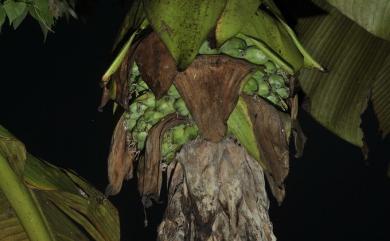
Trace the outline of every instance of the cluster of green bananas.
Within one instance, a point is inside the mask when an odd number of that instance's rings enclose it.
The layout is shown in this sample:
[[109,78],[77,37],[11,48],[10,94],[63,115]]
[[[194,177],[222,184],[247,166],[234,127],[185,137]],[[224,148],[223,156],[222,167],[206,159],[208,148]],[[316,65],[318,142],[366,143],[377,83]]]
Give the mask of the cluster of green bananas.
[[247,61],[257,65],[263,65],[270,61],[266,55],[259,49],[253,45],[248,46],[245,40],[237,37],[233,37],[225,42],[219,49],[214,49],[210,47],[210,43],[206,40],[199,49],[199,54],[213,55],[218,54],[224,54],[235,58],[239,58],[247,60]]
[[289,89],[286,85],[287,79],[287,74],[276,64],[265,55],[260,49],[253,45],[249,46],[245,40],[237,37],[233,37],[227,41],[218,49],[212,49],[208,41],[205,41],[202,45],[199,51],[200,54],[224,54],[236,58],[243,59],[254,64],[263,66],[263,68],[256,70],[246,82],[243,88],[243,92],[249,95],[256,95],[264,98],[285,110],[287,106],[284,100],[290,96]]
[[[272,103],[280,107],[284,110],[286,110],[287,106],[284,100],[290,96],[289,89],[286,85],[286,81],[285,75],[277,73],[276,71],[270,71],[269,65],[266,65],[264,71],[259,69],[254,72],[249,79],[245,82],[242,90],[245,94],[252,95],[256,95],[262,97],[266,99]],[[270,68],[274,69],[274,65]]]
[[135,61],[130,72],[129,73],[129,77],[128,77],[130,89],[130,94],[132,95],[134,92],[136,96],[137,96],[146,91],[150,91],[149,87],[147,85],[142,79],[140,74],[139,69]]
[[[172,113],[176,113],[179,115],[190,118],[190,114],[183,100],[174,85],[172,85],[165,96],[157,100],[152,92],[139,75],[138,65],[134,64],[131,74],[131,87],[130,89],[131,93],[135,92],[138,96],[129,107],[129,109],[125,114],[126,125],[125,128],[132,135],[132,139],[135,141],[138,150],[142,150],[144,148],[146,139],[149,131],[153,125],[157,124],[162,118]],[[163,138],[162,151],[162,155],[163,159],[169,160],[173,159],[174,155],[180,148],[184,144],[188,141],[194,139],[198,134],[198,130],[194,124],[186,125],[187,126],[182,125],[174,127],[167,131]]]
[[194,124],[181,124],[170,129],[164,133],[161,149],[161,155],[163,160],[168,163],[174,159],[176,152],[178,152],[184,144],[191,140],[195,139],[199,133],[197,126]]

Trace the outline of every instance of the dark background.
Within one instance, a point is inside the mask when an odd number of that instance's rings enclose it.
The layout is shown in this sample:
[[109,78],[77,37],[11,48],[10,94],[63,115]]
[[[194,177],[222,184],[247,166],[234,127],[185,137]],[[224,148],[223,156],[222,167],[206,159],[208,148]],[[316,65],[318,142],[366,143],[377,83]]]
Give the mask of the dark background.
[[[0,122],[26,144],[29,152],[62,167],[73,169],[103,192],[107,183],[106,172],[106,161],[114,120],[109,106],[101,113],[97,111],[101,90],[98,84],[100,78],[112,59],[111,47],[128,3],[117,1],[82,1],[77,9],[81,17],[81,20],[59,21],[55,27],[55,34],[49,34],[45,44],[38,24],[29,17],[24,22],[16,31],[6,27],[0,36]],[[339,139],[318,124],[304,112],[299,112],[303,129],[309,139],[303,158],[291,161],[291,170],[287,182],[287,198],[280,208],[272,199],[271,208],[271,218],[274,223],[274,230],[279,241],[327,241],[331,240],[340,241],[352,240],[357,241],[390,241],[390,179],[386,177],[387,164],[390,159],[390,138],[382,140],[377,130],[378,124],[370,106],[363,117],[364,122],[363,126],[370,149],[369,159],[365,161],[359,149]],[[162,217],[162,204],[146,210],[148,216],[149,226],[144,228],[144,212],[136,189],[135,180],[126,183],[121,193],[117,196],[110,198],[120,211],[123,240],[155,240],[157,226]],[[285,4],[289,1],[280,1],[292,25],[296,16],[307,16],[319,13],[317,9],[302,4],[306,1],[296,1],[294,5]]]

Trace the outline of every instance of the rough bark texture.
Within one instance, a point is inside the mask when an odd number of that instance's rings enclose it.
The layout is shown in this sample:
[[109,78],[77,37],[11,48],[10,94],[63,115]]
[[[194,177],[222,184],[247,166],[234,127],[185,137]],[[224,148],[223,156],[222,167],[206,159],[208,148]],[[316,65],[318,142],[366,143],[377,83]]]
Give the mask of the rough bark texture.
[[226,139],[218,143],[197,140],[185,145],[177,156],[177,162],[172,163],[168,169],[169,189],[168,204],[164,219],[158,230],[158,241],[205,240],[213,241],[228,240],[242,240],[271,241],[276,240],[268,214],[269,201],[265,189],[264,173],[260,165],[246,153],[244,149],[236,144],[233,140]]

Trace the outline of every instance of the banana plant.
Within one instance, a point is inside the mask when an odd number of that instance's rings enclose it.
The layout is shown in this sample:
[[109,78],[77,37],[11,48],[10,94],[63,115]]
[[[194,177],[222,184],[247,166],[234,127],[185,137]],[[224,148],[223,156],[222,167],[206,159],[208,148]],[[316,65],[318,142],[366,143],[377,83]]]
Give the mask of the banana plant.
[[[288,174],[289,164],[289,144],[294,141],[296,157],[301,154],[306,139],[297,120],[299,100],[296,91],[300,86],[310,99],[309,112],[322,124],[352,144],[363,146],[362,133],[360,129],[360,115],[367,105],[368,94],[372,88],[372,99],[379,116],[385,136],[388,132],[388,105],[385,91],[375,88],[380,83],[385,84],[389,55],[388,43],[371,36],[324,1],[313,1],[330,13],[324,17],[304,20],[298,24],[298,36],[284,20],[283,15],[272,0],[223,0],[219,1],[139,0],[134,2],[121,28],[115,45],[125,42],[113,63],[102,78],[103,93],[101,108],[111,99],[122,107],[123,113],[114,131],[108,163],[109,184],[106,191],[109,196],[120,192],[122,181],[133,177],[134,162],[138,162],[137,176],[141,195],[145,206],[151,205],[153,201],[159,201],[164,166],[168,166],[168,179],[175,183],[182,174],[186,184],[176,184],[169,187],[175,191],[184,185],[190,194],[187,205],[194,205],[192,215],[204,218],[195,222],[182,210],[177,211],[177,207],[185,206],[185,192],[176,200],[177,193],[170,193],[166,217],[159,229],[159,239],[164,240],[182,240],[176,236],[181,232],[191,237],[213,238],[224,232],[219,229],[205,235],[195,226],[205,220],[217,220],[213,216],[202,217],[202,206],[196,194],[199,182],[191,183],[193,172],[205,172],[194,168],[188,158],[193,151],[189,146],[194,147],[200,156],[204,152],[195,148],[202,143],[225,143],[227,139],[234,139],[263,170],[273,195],[280,204],[286,195],[283,182]],[[383,11],[388,7],[388,2],[379,0],[368,4],[358,0],[350,2],[329,0],[329,2],[369,31],[386,39],[389,33],[384,22],[389,19],[389,14],[385,12],[372,19],[374,8]],[[337,31],[344,31],[348,26],[353,28],[344,40],[343,52],[338,50]],[[178,212],[188,220],[173,226],[179,221],[170,215]],[[233,230],[241,229],[225,220],[222,224]],[[356,55],[370,57],[369,71],[361,67],[368,65],[366,59]],[[195,225],[194,231],[179,228],[186,225]],[[372,6],[369,12],[361,11],[364,5]],[[370,53],[368,47],[371,43],[378,48]],[[176,175],[173,167],[178,163],[181,167]],[[314,81],[320,75],[328,81]],[[237,232],[248,240],[250,234]],[[341,55],[345,56],[341,64],[337,62]],[[233,220],[233,210],[229,209],[228,214]],[[272,232],[265,240],[273,240]],[[219,188],[207,186],[207,191]],[[341,22],[343,27],[334,27]],[[209,164],[219,159],[214,157]],[[242,190],[251,188],[242,186]]]
[[106,197],[72,171],[56,167],[27,153],[25,146],[2,126],[0,126],[0,240],[29,240],[33,241],[90,240],[120,240],[119,227],[119,219],[117,210],[106,198]]
[[[169,169],[178,164],[178,153],[185,153],[186,146],[195,146],[199,143],[223,143],[230,147],[228,140],[235,140],[237,146],[241,146],[258,167],[264,171],[274,196],[280,204],[285,197],[284,180],[288,174],[289,144],[293,136],[297,149],[296,153],[300,153],[305,139],[297,120],[298,97],[295,92],[297,72],[303,68],[325,69],[305,49],[273,3],[269,1],[249,0],[244,5],[239,0],[219,1],[135,1],[124,22],[116,43],[124,43],[115,59],[102,78],[103,93],[101,108],[111,99],[124,110],[116,126],[112,139],[111,151],[108,160],[108,174],[110,182],[106,190],[106,195],[115,195],[120,191],[123,181],[134,176],[134,167],[137,166],[138,188],[146,207],[159,200],[165,166]],[[164,221],[161,225],[160,239],[173,240],[163,235],[170,233],[180,233]],[[247,197],[249,203],[257,199],[268,200],[262,191]],[[191,237],[200,235],[200,227],[196,227],[192,233],[182,231]],[[268,213],[259,213],[258,218],[269,224]],[[187,161],[180,161],[183,168],[188,171]],[[170,171],[168,180],[179,174]],[[168,211],[178,205],[169,204]],[[259,229],[256,224],[251,227],[252,231]],[[202,172],[194,169],[191,173]],[[262,170],[256,174],[262,176]],[[250,234],[241,234],[248,238]],[[246,177],[241,177],[243,184]],[[211,190],[217,187],[206,187]],[[206,220],[213,219],[210,215]],[[189,178],[189,174],[182,174]]]
[[[390,57],[389,2],[384,0],[365,1],[361,0],[312,0],[328,15],[300,20],[295,31],[286,23],[281,12],[272,0],[188,0],[135,0],[124,21],[114,45],[118,54],[102,78],[103,94],[100,109],[111,100],[116,101],[114,110],[122,112],[113,134],[108,162],[109,183],[105,195],[115,195],[120,191],[123,181],[131,178],[136,174],[143,204],[147,207],[160,200],[161,186],[168,185],[169,199],[165,217],[158,231],[160,240],[184,240],[184,236],[196,239],[230,240],[239,238],[247,240],[275,240],[268,214],[269,201],[265,189],[264,175],[276,200],[281,204],[285,195],[284,181],[289,171],[290,143],[294,142],[296,157],[302,154],[305,138],[297,120],[299,99],[296,90],[302,88],[306,95],[306,110],[323,125],[346,141],[365,149],[360,117],[371,100],[384,136],[390,133],[389,71]],[[0,239],[27,237],[32,240],[88,240],[85,231],[96,240],[119,240],[119,231],[116,211],[105,197],[72,172],[52,166],[27,154],[23,145],[4,129],[0,127],[1,203],[0,229],[4,231]],[[28,1],[6,0],[0,2],[0,27],[7,21],[16,29],[28,13],[39,22],[45,34],[50,31],[55,19],[64,14],[76,15],[65,1],[32,0]],[[210,225],[206,231],[202,225]],[[60,219],[62,225],[55,224]],[[82,231],[74,222],[82,226]]]

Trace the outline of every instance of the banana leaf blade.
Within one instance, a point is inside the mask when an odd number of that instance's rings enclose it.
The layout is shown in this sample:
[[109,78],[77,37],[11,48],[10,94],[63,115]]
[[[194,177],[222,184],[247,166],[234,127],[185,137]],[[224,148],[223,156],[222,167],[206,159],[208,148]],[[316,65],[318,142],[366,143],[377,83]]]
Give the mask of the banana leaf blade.
[[390,1],[386,0],[369,0],[371,1],[363,0],[326,0],[331,4],[348,17],[353,20],[368,31],[373,34],[377,36],[390,41],[390,30],[389,26],[390,20]]
[[363,133],[360,127],[361,121],[360,116],[366,109],[372,87],[377,73],[381,68],[390,51],[389,43],[370,34],[324,1],[316,0],[315,3],[330,13],[326,16],[303,19],[298,22],[298,35],[303,43],[316,59],[328,67],[330,73],[322,73],[310,70],[302,70],[300,77],[300,85],[309,98],[307,111],[321,124],[337,135],[351,144],[363,147]]
[[209,33],[215,26],[217,21],[225,6],[226,0],[201,0],[193,1],[171,0],[143,0],[144,8],[148,20],[161,39],[167,47],[175,60],[179,70],[184,70],[190,65],[195,58],[201,45],[206,39]]
[[379,126],[382,132],[383,137],[387,136],[390,132],[390,53],[389,53],[384,64],[383,64],[382,68],[376,76],[372,91],[372,96],[371,98],[375,112],[379,122]]
[[[118,212],[115,208],[102,194],[72,172],[56,167],[40,160],[26,153],[24,145],[9,133],[4,127],[0,126],[0,216],[0,241],[13,240],[59,241],[74,240],[88,241],[91,236],[94,240],[115,241],[120,239]],[[23,165],[11,165],[15,162],[23,162]]]

